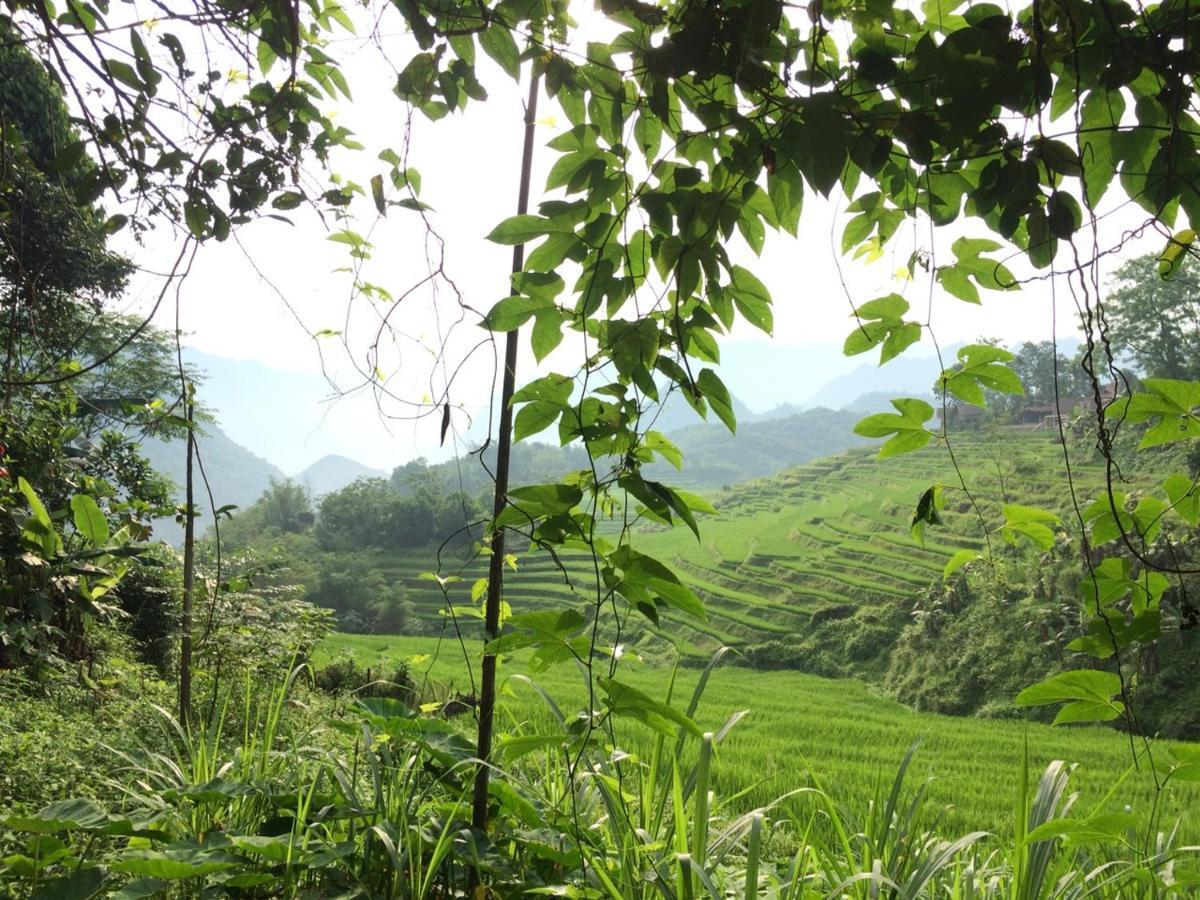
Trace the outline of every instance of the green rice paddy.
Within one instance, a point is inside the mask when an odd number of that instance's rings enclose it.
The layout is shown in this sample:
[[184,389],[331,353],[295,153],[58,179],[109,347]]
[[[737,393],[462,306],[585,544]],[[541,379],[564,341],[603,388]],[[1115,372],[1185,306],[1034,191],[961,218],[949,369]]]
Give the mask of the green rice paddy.
[[[685,528],[646,527],[636,533],[635,546],[671,565],[707,606],[705,622],[666,612],[658,629],[645,625],[643,634],[668,639],[681,654],[703,660],[720,645],[742,646],[803,633],[818,612],[849,606],[893,604],[910,598],[939,577],[946,562],[961,547],[979,548],[985,543],[981,519],[993,528],[1000,520],[1001,502],[1059,507],[1065,494],[1060,443],[1048,432],[1004,431],[994,435],[966,434],[956,437],[955,454],[977,507],[972,506],[944,449],[933,448],[895,459],[879,460],[872,449],[856,449],[737,486],[713,498],[719,514],[702,519],[700,541]],[[471,584],[486,573],[485,560],[444,556],[440,561],[412,553],[379,556],[376,568],[405,587],[423,631],[438,631],[448,604],[468,606]],[[506,576],[506,597],[515,612],[596,599],[595,575],[589,555],[567,552],[556,560],[536,551],[519,554],[517,569]],[[910,521],[918,498],[931,484],[945,485],[944,527],[928,529],[923,545],[910,535]],[[1075,461],[1074,473],[1079,484],[1099,484],[1098,469]],[[432,571],[458,578],[443,586],[420,575]]]
[[[1053,758],[1079,765],[1071,784],[1080,793],[1079,812],[1118,811],[1128,805],[1139,820],[1148,820],[1156,799],[1153,775],[1145,760],[1134,770],[1129,739],[1109,729],[1092,727],[1052,727],[1009,720],[959,718],[916,712],[876,694],[860,681],[824,679],[793,672],[759,672],[725,665],[713,673],[695,717],[705,730],[717,730],[735,711],[748,710],[748,715],[733,728],[723,746],[714,776],[716,794],[742,810],[766,804],[792,790],[819,784],[836,797],[869,797],[887,789],[907,748],[915,741],[921,742],[909,775],[911,788],[928,780],[929,814],[941,814],[939,832],[950,835],[981,829],[1010,834],[1013,802],[1027,746],[1035,776]],[[347,654],[384,676],[399,662],[409,660],[412,675],[433,698],[473,691],[479,644],[464,645],[451,638],[376,636],[337,634],[326,640],[316,664]],[[528,675],[570,715],[587,701],[582,675],[575,665],[563,665],[532,674],[519,658],[502,665],[500,715],[507,731],[552,735],[556,727],[541,696],[519,675]],[[1165,827],[1179,820],[1186,835],[1200,833],[1200,785],[1172,784],[1159,799]],[[620,661],[619,678],[657,697],[665,699],[673,669],[649,667],[628,656]],[[617,736],[621,748],[637,754],[649,747],[645,733],[627,724]],[[676,676],[675,706],[684,707],[699,674],[695,669],[680,669]],[[1160,767],[1167,758],[1168,746],[1155,743],[1153,752]],[[1104,800],[1108,789],[1120,778],[1127,779],[1111,800]]]

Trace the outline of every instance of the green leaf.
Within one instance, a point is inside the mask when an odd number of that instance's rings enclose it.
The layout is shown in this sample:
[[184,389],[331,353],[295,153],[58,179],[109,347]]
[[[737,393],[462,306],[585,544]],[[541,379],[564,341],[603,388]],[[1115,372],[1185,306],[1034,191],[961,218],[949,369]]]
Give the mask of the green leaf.
[[501,756],[507,763],[511,763],[524,756],[540,750],[559,750],[567,742],[564,733],[555,735],[520,735],[503,738],[500,742],[498,749]]
[[924,423],[933,416],[935,410],[927,403],[917,399],[895,399],[890,401],[900,414],[881,413],[866,417],[855,426],[854,432],[862,436],[874,438],[892,436],[880,447],[879,456],[885,458],[921,449],[934,437],[933,433],[926,429]]
[[623,577],[618,587],[619,592],[633,602],[648,599],[652,593],[663,602],[687,614],[702,620],[706,618],[703,604],[694,592],[681,583],[676,575],[660,561],[634,550],[627,545],[623,545],[609,557],[611,563],[622,570]]
[[654,730],[672,738],[683,731],[699,738],[702,733],[700,727],[689,717],[665,703],[654,699],[637,689],[610,678],[599,678],[597,682],[606,695],[606,702],[612,714],[628,716],[642,722]]
[[731,268],[731,281],[730,290],[738,310],[745,319],[761,331],[768,335],[772,334],[773,330],[772,300],[769,292],[759,279],[746,269],[736,265]]
[[560,405],[567,403],[573,391],[573,380],[568,376],[556,373],[552,373],[527,384],[515,393],[512,399],[514,404],[536,400],[548,400]]
[[518,507],[524,516],[539,517],[547,515],[555,515],[567,512],[582,500],[582,492],[577,486],[559,483],[527,486],[513,489],[509,492],[510,504]]
[[479,42],[485,53],[501,66],[511,78],[518,79],[520,75],[520,53],[509,26],[503,22],[497,22],[486,28],[479,36]]
[[379,214],[386,217],[387,211],[387,206],[383,188],[383,180],[381,175],[377,174],[370,179],[370,184],[373,201]]
[[53,522],[51,518],[34,489],[24,477],[18,476],[18,486],[31,510],[34,520],[46,529],[53,530]]
[[857,307],[854,314],[859,321],[857,326],[847,337],[843,346],[843,353],[848,356],[860,354],[882,344],[880,359],[881,365],[901,353],[906,348],[920,339],[922,329],[918,323],[902,321],[902,317],[909,308],[908,302],[898,294],[893,293],[867,302]]
[[510,296],[498,302],[489,312],[480,325],[487,330],[498,332],[507,332],[517,329],[533,316],[555,310],[556,306],[553,300],[545,299],[533,299],[522,296]]
[[977,289],[970,279],[968,272],[955,265],[938,266],[936,279],[948,293],[959,299],[970,303],[979,304],[981,300]]
[[678,470],[682,469],[683,452],[661,432],[651,430],[645,433],[643,437],[643,446],[649,450],[660,455]]
[[106,879],[106,874],[103,869],[94,867],[76,869],[72,874],[42,882],[37,890],[29,895],[29,900],[87,900],[98,895]]
[[1194,480],[1180,473],[1173,473],[1164,482],[1163,486],[1174,511],[1193,527],[1200,526],[1200,488]]
[[181,845],[159,850],[148,849],[127,851],[109,866],[113,871],[167,880],[175,880],[200,877],[233,868],[238,862],[237,858],[229,854],[193,846]]
[[47,834],[78,830],[89,830],[101,828],[109,822],[108,813],[94,801],[82,799],[65,799],[50,803],[32,816],[9,815],[0,819],[5,826],[19,832],[41,834]]
[[1200,383],[1162,378],[1147,378],[1142,382],[1147,391],[1135,394],[1124,404],[1116,404],[1108,410],[1108,416],[1122,416],[1133,424],[1157,420],[1146,432],[1139,444],[1139,450],[1176,441],[1200,437],[1200,416],[1197,409],[1200,405]]
[[1053,547],[1056,535],[1051,526],[1061,526],[1061,519],[1053,513],[1038,508],[1014,504],[1003,504],[1002,511],[1006,521],[1000,534],[1011,543],[1015,543],[1019,535],[1027,537],[1045,551]]
[[514,421],[514,431],[513,440],[518,441],[538,434],[550,427],[558,420],[562,410],[561,405],[548,401],[536,401],[526,404],[518,411]]
[[946,564],[943,570],[943,578],[945,579],[964,566],[972,562],[979,560],[983,557],[978,551],[969,549],[961,549],[952,555]]
[[732,434],[736,432],[736,417],[733,407],[731,395],[722,381],[713,370],[705,368],[701,372],[697,380],[697,386],[706,399],[713,410]]
[[84,494],[78,494],[73,496],[70,502],[75,527],[77,532],[94,547],[99,547],[104,545],[108,542],[110,533],[107,520],[103,512],[91,496]]
[[1024,835],[1023,844],[1028,845],[1060,837],[1065,838],[1067,843],[1076,846],[1098,843],[1113,844],[1120,843],[1129,830],[1138,828],[1138,820],[1130,813],[1109,813],[1097,815],[1084,819],[1056,818],[1046,822]]
[[959,363],[951,370],[943,371],[938,382],[939,390],[948,392],[962,401],[981,407],[986,405],[985,389],[1011,394],[1023,394],[1024,390],[1019,378],[1006,363],[1014,359],[1013,354],[1000,348],[982,344],[965,346],[957,352]]
[[912,535],[920,544],[924,545],[924,532],[927,525],[942,525],[943,521],[940,515],[940,510],[945,507],[942,484],[936,484],[925,490],[919,499],[911,524],[910,531]]
[[543,236],[553,234],[573,234],[573,228],[555,220],[532,214],[513,215],[503,221],[487,236],[487,240],[504,245],[519,245]]
[[1020,692],[1015,701],[1017,706],[1024,707],[1049,705],[1065,703],[1053,723],[1108,721],[1119,717],[1124,709],[1124,704],[1114,698],[1120,694],[1122,689],[1120,678],[1114,673],[1085,669],[1065,672],[1047,679]]

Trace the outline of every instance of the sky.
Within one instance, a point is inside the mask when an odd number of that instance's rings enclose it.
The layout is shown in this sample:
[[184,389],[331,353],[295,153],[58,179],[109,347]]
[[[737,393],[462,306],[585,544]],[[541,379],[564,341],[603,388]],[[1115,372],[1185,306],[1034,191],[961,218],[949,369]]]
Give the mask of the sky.
[[[268,219],[242,227],[228,242],[203,246],[177,296],[169,296],[154,321],[172,331],[178,322],[187,345],[210,356],[256,364],[281,398],[273,411],[257,386],[220,391],[231,436],[292,472],[327,453],[339,453],[383,469],[420,455],[436,459],[461,450],[487,431],[498,349],[474,321],[506,293],[511,250],[484,240],[496,223],[514,213],[525,91],[479,54],[489,100],[432,124],[391,95],[394,75],[370,44],[343,40],[330,49],[344,60],[355,101],[340,105],[336,116],[368,149],[336,158],[336,168],[361,186],[386,168],[375,157],[386,146],[405,152],[422,177],[421,199],[433,207],[428,217],[444,243],[443,276],[421,285],[394,308],[352,294],[345,247],[328,239],[339,226],[303,209],[288,214],[293,224]],[[769,235],[760,258],[736,240],[730,255],[758,275],[774,296],[775,333],[772,341],[742,323],[734,327],[723,377],[747,405],[759,412],[785,402],[801,403],[824,382],[850,371],[866,357],[846,360],[836,352],[852,326],[851,307],[892,291],[903,293],[942,345],[994,336],[1010,343],[1076,334],[1074,308],[1044,280],[1013,292],[985,294],[983,305],[970,305],[931,289],[926,276],[910,282],[896,275],[915,245],[929,246],[929,235],[900,234],[881,259],[869,265],[838,254],[846,197],[826,199],[807,192],[799,237]],[[417,213],[396,208],[380,220],[368,196],[354,203],[355,228],[375,244],[360,276],[398,296],[427,277],[443,246],[429,237]],[[548,196],[538,190],[556,156],[544,144],[567,126],[557,107],[543,98],[537,121],[533,205]],[[130,251],[145,268],[161,271],[179,250],[176,237],[161,231]],[[454,427],[448,448],[438,445],[440,414],[414,419],[449,381]],[[146,273],[137,279],[128,302],[131,310],[147,311],[162,289],[162,279]],[[570,336],[542,368],[574,372],[581,348]],[[954,236],[985,236],[983,225],[965,222],[937,234],[935,248],[943,259]],[[1132,242],[1106,265],[1155,248],[1152,241]],[[1103,220],[1104,241],[1130,226],[1120,214]],[[385,393],[364,386],[376,365],[386,380]],[[408,39],[395,34],[384,39],[403,59]],[[527,350],[518,366],[524,380],[537,371]],[[932,353],[929,338],[909,353]],[[281,423],[279,410],[300,410]],[[385,312],[390,328],[379,330]]]

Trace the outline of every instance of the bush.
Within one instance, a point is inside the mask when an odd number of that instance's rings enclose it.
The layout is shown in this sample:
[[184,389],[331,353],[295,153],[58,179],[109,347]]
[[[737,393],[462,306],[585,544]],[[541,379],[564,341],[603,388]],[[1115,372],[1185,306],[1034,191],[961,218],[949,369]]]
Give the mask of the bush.
[[127,616],[127,631],[136,643],[138,655],[143,662],[156,668],[160,674],[168,674],[177,638],[180,614],[180,605],[172,587],[167,581],[165,574],[168,570],[137,566],[130,571],[121,582],[118,597],[122,609]]
[[352,658],[347,657],[333,662],[314,672],[314,684],[317,689],[330,694],[353,694],[359,697],[385,697],[395,699],[411,705],[417,697],[417,691],[406,662],[401,662],[389,674],[382,676],[368,668],[363,668]]

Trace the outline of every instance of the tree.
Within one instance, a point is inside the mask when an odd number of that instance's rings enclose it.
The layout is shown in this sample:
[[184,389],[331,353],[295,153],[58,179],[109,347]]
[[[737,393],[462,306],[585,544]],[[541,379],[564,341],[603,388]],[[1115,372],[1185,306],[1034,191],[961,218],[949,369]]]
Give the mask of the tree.
[[1156,257],[1146,256],[1126,263],[1117,270],[1104,304],[1109,338],[1117,351],[1128,354],[1144,376],[1189,380],[1200,379],[1200,261],[1189,254],[1169,279],[1158,276]]
[[310,497],[308,491],[304,486],[289,479],[279,480],[271,478],[269,487],[263,493],[258,502],[262,509],[262,518],[266,525],[283,533],[299,533],[312,526],[315,520]]
[[102,210],[95,204],[97,171],[69,117],[60,87],[26,48],[19,34],[7,20],[0,18],[0,69],[6,74],[0,87],[0,157],[0,308],[4,312],[5,382],[57,375],[58,367],[73,360],[76,343],[92,333],[103,303],[121,294],[132,268],[131,262],[108,250],[106,244],[111,227]]
[[1088,389],[1085,374],[1078,360],[1071,360],[1059,352],[1056,344],[1051,340],[1036,342],[1026,342],[1019,347],[1012,362],[1011,367],[1021,381],[1028,401],[1041,404],[1052,404],[1057,400],[1068,402],[1083,396]]

